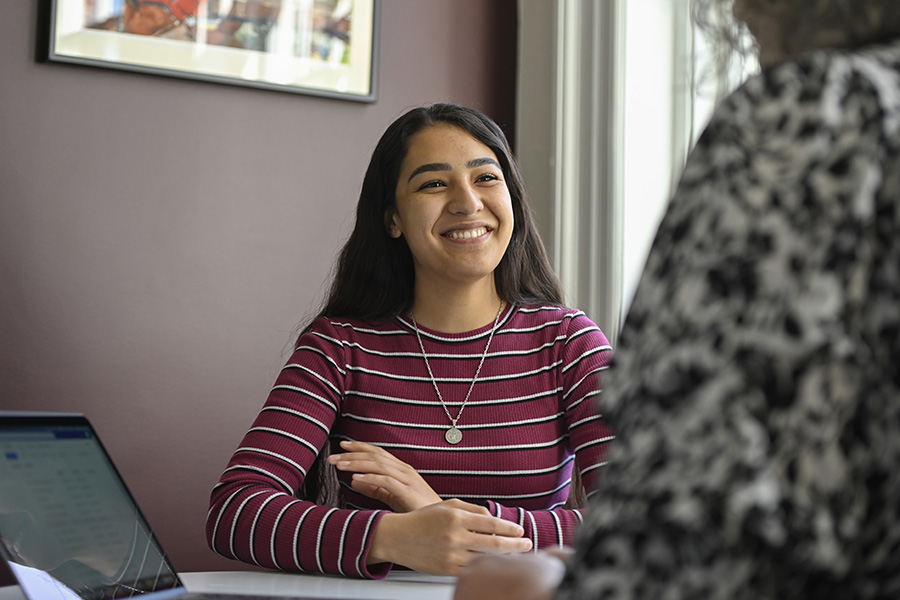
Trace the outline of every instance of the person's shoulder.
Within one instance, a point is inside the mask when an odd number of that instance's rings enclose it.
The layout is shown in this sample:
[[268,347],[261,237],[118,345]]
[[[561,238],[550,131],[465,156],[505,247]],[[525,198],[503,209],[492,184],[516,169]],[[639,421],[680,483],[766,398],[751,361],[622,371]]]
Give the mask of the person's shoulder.
[[693,186],[708,188],[719,180],[730,189],[735,185],[752,185],[754,181],[744,181],[743,174],[751,162],[758,161],[767,174],[776,171],[788,173],[820,161],[835,146],[828,140],[841,133],[855,130],[871,111],[845,109],[851,94],[859,105],[888,104],[877,98],[885,94],[900,94],[897,84],[897,71],[900,64],[900,45],[895,44],[852,49],[825,49],[802,54],[768,67],[750,77],[718,103],[687,161],[680,184],[693,193]]
[[313,320],[306,332],[316,335],[334,336],[344,340],[354,338],[370,336],[389,336],[409,333],[408,330],[398,318],[388,317],[363,318],[351,317],[340,317],[320,316]]
[[900,37],[896,37],[879,43],[866,45],[859,48],[848,50],[847,54],[861,57],[866,60],[873,60],[878,62],[897,66],[900,62]]
[[513,324],[523,329],[535,329],[554,328],[558,329],[568,336],[574,333],[596,332],[603,335],[598,325],[580,309],[546,303],[517,306]]
[[836,68],[858,69],[869,75],[876,74],[880,66],[894,73],[895,79],[897,69],[900,64],[900,37],[880,42],[851,47],[824,48],[803,53],[763,70],[761,74],[769,78],[784,79],[786,75],[798,78],[820,77],[824,73],[830,73]]
[[863,87],[875,95],[887,93],[893,96],[898,93],[897,73],[900,68],[900,39],[888,42],[852,48],[825,48],[804,53],[770,66],[750,77],[721,102],[710,122],[737,124],[744,123],[748,129],[758,130],[760,123],[750,124],[761,119],[769,120],[778,125],[777,131],[788,133],[794,131],[785,120],[785,114],[795,114],[806,121],[823,120],[827,123],[844,116],[852,115],[852,111],[838,110],[849,94]]
[[516,317],[536,321],[554,321],[562,319],[569,319],[578,316],[585,316],[582,311],[564,306],[548,303],[538,303],[536,304],[525,304],[516,306]]

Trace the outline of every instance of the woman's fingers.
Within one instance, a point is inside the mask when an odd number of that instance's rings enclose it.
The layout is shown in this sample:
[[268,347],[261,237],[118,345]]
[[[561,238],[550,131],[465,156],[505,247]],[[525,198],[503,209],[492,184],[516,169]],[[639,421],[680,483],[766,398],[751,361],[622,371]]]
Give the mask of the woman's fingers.
[[382,502],[398,512],[406,512],[442,501],[439,497],[413,467],[401,461],[385,450],[362,442],[345,442],[340,445],[349,452],[330,456],[328,461],[339,470],[353,473],[352,487],[358,492]]
[[445,505],[461,512],[458,525],[471,534],[468,540],[469,550],[475,552],[509,553],[526,552],[532,549],[531,540],[522,537],[524,533],[524,529],[516,523],[498,518],[492,515],[485,507],[471,504],[457,499],[445,501]]
[[[338,470],[365,473],[375,473],[397,477],[401,477],[415,471],[407,465],[385,460],[373,460],[369,457],[359,458],[354,458],[353,455],[340,455],[331,462]],[[330,462],[333,457],[329,457]]]
[[488,553],[518,553],[530,551],[532,547],[531,539],[523,538],[524,531],[518,524],[502,520],[489,514],[487,509],[457,500],[449,500],[404,514],[393,513],[383,516],[376,529],[368,560],[370,564],[389,561],[428,573],[450,575],[457,575],[462,567],[478,556]]
[[340,446],[348,452],[330,455],[328,461],[341,470],[360,472],[392,472],[413,470],[411,466],[401,461],[388,452],[378,447],[361,442],[343,441]]
[[393,456],[389,452],[377,446],[363,442],[346,440],[339,443],[341,448],[348,452],[354,452],[376,454],[381,454],[389,456]]

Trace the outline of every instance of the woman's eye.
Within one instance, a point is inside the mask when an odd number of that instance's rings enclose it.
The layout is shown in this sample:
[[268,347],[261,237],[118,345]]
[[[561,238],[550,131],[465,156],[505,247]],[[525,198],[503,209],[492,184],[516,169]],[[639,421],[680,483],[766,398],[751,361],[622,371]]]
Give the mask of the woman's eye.
[[429,181],[421,185],[419,189],[436,188],[441,187],[445,185],[443,181],[437,180],[432,180],[434,181]]
[[499,180],[498,176],[492,173],[487,173],[480,176],[476,179],[476,182],[495,181]]

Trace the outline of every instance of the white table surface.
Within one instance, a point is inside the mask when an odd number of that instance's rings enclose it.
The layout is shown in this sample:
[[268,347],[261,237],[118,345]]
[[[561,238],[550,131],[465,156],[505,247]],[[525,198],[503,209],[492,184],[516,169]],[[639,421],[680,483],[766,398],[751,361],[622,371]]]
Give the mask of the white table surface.
[[[200,592],[241,593],[288,597],[295,596],[305,596],[311,598],[338,598],[376,600],[452,600],[455,578],[426,575],[409,571],[392,571],[384,580],[364,580],[322,575],[298,574],[278,572],[230,572],[198,572],[180,573],[181,577],[189,591]],[[0,600],[25,600],[21,590],[16,586],[0,588]]]

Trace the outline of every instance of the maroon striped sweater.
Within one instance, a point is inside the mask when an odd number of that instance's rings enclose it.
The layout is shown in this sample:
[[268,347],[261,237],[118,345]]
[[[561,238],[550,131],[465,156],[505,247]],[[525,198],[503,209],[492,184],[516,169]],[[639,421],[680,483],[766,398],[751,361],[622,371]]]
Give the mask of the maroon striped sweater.
[[[402,318],[374,324],[354,319],[318,319],[304,336],[278,378],[263,408],[213,490],[206,535],[213,550],[225,556],[271,568],[371,577],[382,577],[392,565],[365,565],[374,529],[387,507],[350,489],[348,473],[338,473],[347,508],[320,506],[294,496],[319,450],[330,439],[336,453],[341,440],[358,440],[378,445],[414,467],[442,499],[455,498],[486,506],[494,515],[521,524],[536,548],[571,544],[580,511],[565,509],[574,456],[578,459],[586,489],[591,490],[613,437],[592,402],[600,392],[600,372],[607,368],[613,352],[601,330],[580,311],[552,306],[514,307],[505,308],[477,382],[458,424],[464,439],[457,445],[447,444],[443,435],[451,424],[436,395],[410,321]],[[419,327],[435,378],[451,415],[457,415],[492,329],[490,325],[468,333],[446,334]]]

